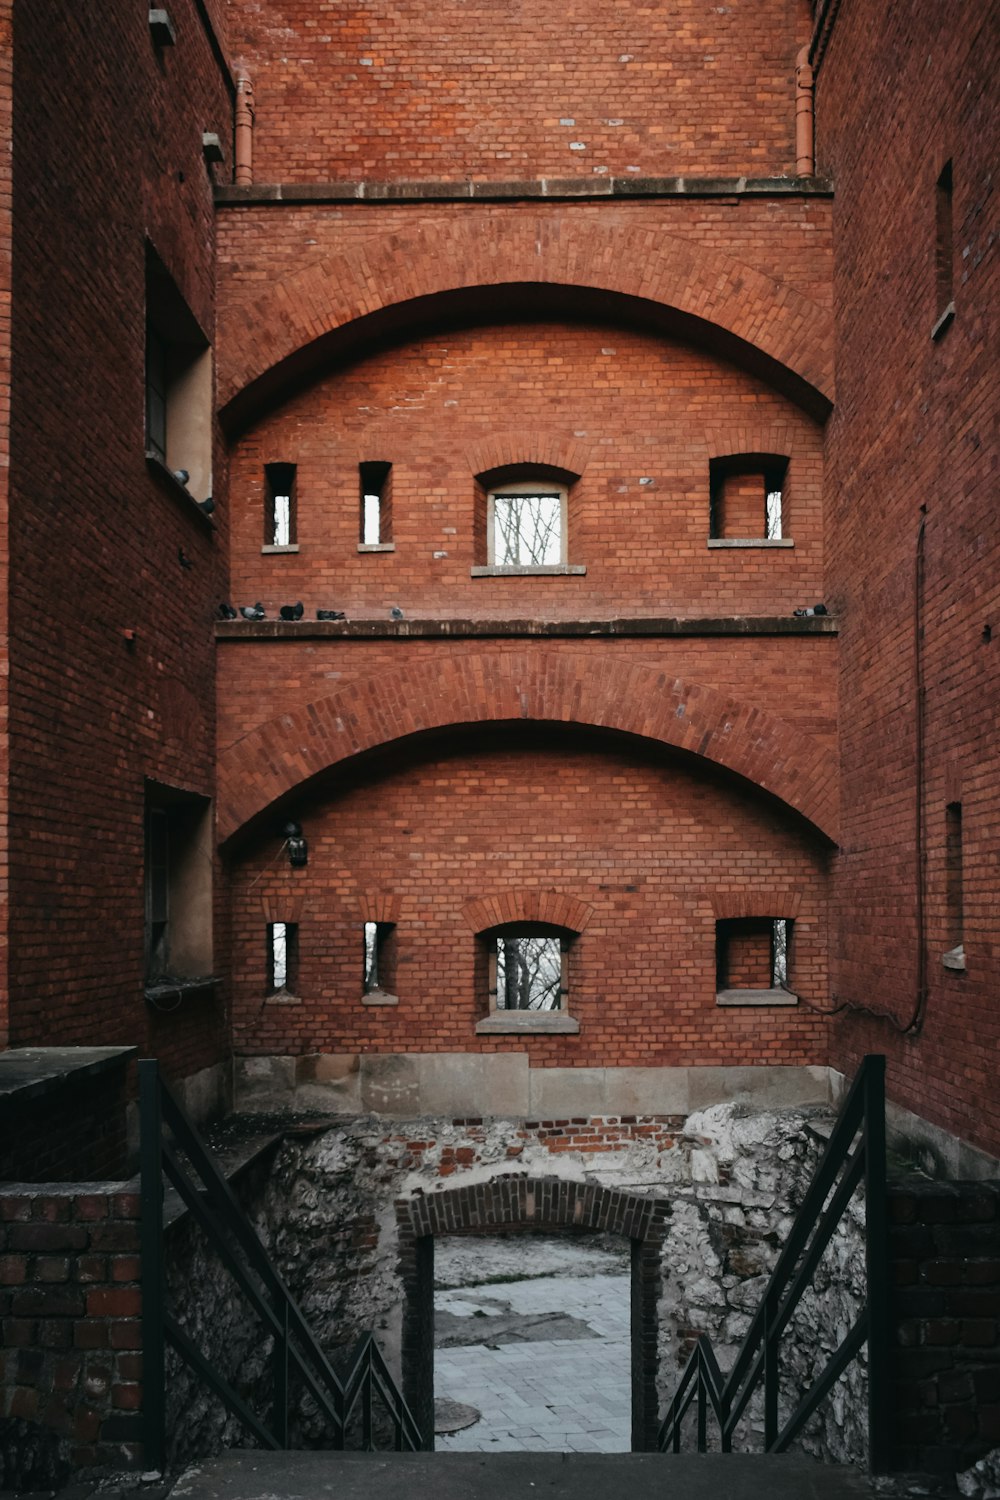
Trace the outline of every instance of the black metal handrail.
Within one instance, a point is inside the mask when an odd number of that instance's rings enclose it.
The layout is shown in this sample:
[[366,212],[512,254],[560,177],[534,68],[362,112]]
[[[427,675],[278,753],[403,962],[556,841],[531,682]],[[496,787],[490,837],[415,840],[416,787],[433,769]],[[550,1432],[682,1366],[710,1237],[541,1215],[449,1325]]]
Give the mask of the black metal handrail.
[[[709,1406],[716,1417],[721,1451],[731,1452],[733,1433],[754,1391],[764,1382],[764,1452],[784,1452],[865,1342],[868,1347],[869,1467],[877,1474],[888,1469],[887,1390],[889,1341],[885,1139],[884,1056],[870,1054],[862,1062],[729,1375],[722,1377],[709,1336],[699,1335],[659,1430],[659,1450],[680,1452],[682,1422],[693,1401],[697,1401],[697,1444],[699,1452],[707,1451]],[[783,1427],[779,1427],[780,1341],[823,1253],[863,1178],[866,1214],[866,1298],[856,1322],[800,1400]]]
[[[155,1060],[139,1061],[141,1147],[144,1434],[147,1468],[163,1470],[166,1458],[165,1348],[168,1343],[265,1448],[282,1449],[289,1447],[292,1376],[297,1377],[330,1425],[330,1448],[344,1448],[358,1412],[364,1450],[374,1448],[376,1399],[393,1430],[396,1450],[420,1450],[420,1432],[371,1333],[359,1339],[344,1379],[335,1371],[202,1138],[164,1084]],[[164,1178],[170,1181],[271,1338],[271,1409],[268,1419],[255,1412],[197,1345],[166,1305],[163,1251]]]

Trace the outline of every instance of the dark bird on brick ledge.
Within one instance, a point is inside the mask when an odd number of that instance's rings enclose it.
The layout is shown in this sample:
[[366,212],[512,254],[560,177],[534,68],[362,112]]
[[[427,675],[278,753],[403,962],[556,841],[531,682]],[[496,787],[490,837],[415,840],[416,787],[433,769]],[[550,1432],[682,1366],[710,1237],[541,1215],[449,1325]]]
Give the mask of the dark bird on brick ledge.
[[824,603],[819,603],[811,607],[806,607],[798,608],[793,611],[793,615],[800,618],[818,616],[824,616],[828,615],[829,611]]
[[252,606],[240,606],[240,613],[245,620],[252,621],[258,621],[265,618],[265,610],[262,602],[258,602]]
[[224,620],[233,620],[238,618],[238,610],[229,603],[224,601],[219,604],[217,612],[220,618]]
[[304,604],[300,601],[292,605],[284,605],[280,606],[279,613],[280,618],[284,621],[295,621],[299,620],[303,617],[304,609]]
[[186,570],[191,570],[195,565],[180,546],[177,551],[178,560],[182,568]]
[[189,480],[189,471],[183,468],[179,468],[172,471],[173,477],[181,484],[186,486]]
[[215,500],[210,496],[196,503],[205,515],[211,515],[215,509]]
[[400,621],[404,619],[405,617],[403,610],[399,607],[394,605],[390,611],[390,615],[393,620]]
[[318,621],[336,621],[346,619],[346,612],[335,610],[317,608],[316,617]]

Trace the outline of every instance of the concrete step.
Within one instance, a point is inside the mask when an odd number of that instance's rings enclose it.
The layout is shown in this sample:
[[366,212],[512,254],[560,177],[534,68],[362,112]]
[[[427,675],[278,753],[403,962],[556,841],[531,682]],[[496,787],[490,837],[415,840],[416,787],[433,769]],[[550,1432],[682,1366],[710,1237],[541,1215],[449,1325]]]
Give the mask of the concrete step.
[[514,1453],[482,1454],[388,1454],[233,1451],[185,1471],[171,1493],[171,1500],[367,1500],[870,1500],[873,1490],[865,1475],[848,1467],[826,1466],[800,1458],[710,1454],[702,1455]]

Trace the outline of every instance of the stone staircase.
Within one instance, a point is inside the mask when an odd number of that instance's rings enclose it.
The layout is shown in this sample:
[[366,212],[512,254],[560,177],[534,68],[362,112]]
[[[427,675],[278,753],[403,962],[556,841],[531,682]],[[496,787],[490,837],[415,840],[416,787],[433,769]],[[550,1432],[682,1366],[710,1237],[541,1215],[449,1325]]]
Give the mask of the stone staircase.
[[826,1466],[802,1458],[786,1456],[526,1453],[490,1454],[271,1452],[234,1451],[186,1470],[171,1492],[171,1500],[357,1500],[868,1500],[875,1493],[868,1478],[850,1467]]

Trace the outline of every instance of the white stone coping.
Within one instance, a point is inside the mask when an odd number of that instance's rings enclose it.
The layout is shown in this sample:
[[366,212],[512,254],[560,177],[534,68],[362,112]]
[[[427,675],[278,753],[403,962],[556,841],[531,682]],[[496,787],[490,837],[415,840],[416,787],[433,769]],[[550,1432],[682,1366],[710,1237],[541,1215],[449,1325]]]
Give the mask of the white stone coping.
[[789,549],[794,548],[794,540],[790,538],[708,538],[707,543],[708,549],[745,549],[754,548],[777,549]]
[[549,565],[502,565],[472,566],[470,570],[470,577],[521,577],[544,576],[585,576],[588,568],[584,565],[553,564]]
[[798,997],[789,990],[779,987],[763,989],[724,989],[717,992],[716,1003],[720,1006],[792,1006],[798,1004]]

